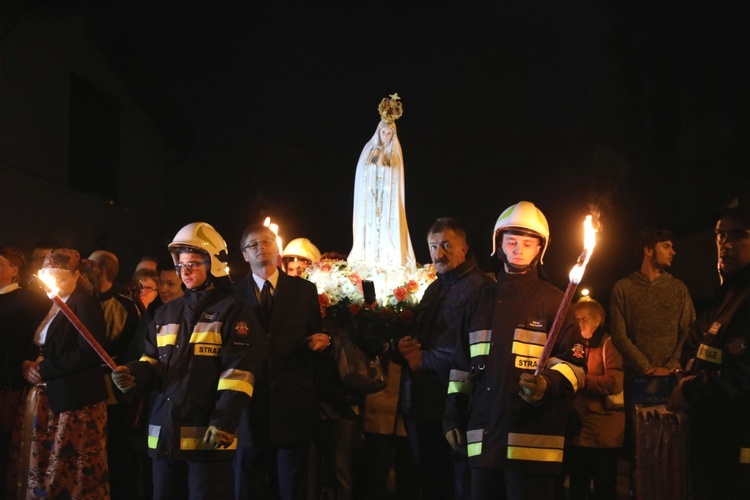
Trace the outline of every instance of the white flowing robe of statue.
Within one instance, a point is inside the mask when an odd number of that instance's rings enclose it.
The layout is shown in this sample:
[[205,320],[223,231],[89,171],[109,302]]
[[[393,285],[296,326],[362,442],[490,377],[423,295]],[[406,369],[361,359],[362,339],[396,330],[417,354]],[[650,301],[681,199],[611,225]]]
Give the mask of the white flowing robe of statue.
[[[404,198],[404,169],[402,152],[396,131],[395,123],[387,123],[381,120],[371,140],[365,145],[358,161],[355,178],[353,220],[353,246],[347,260],[351,262],[362,262],[370,265],[415,267],[416,263],[413,249],[408,230]],[[382,145],[380,130],[388,126],[393,132],[390,142]]]

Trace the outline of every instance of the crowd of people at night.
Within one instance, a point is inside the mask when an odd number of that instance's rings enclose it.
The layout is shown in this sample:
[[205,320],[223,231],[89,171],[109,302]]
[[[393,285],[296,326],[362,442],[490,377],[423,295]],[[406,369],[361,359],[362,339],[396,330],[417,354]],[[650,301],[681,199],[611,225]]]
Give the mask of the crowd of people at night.
[[[325,322],[315,284],[306,279],[305,268],[319,261],[346,259],[342,254],[320,252],[309,238],[295,238],[282,250],[273,231],[262,224],[249,224],[237,245],[249,268],[246,278],[233,282],[227,271],[228,246],[218,231],[205,221],[187,224],[174,237],[161,258],[143,258],[132,273],[120,269],[117,249],[96,249],[86,259],[76,250],[42,239],[28,255],[13,246],[0,246],[0,323],[3,498],[110,498],[454,499],[617,498],[618,462],[629,462],[636,471],[637,409],[644,403],[636,388],[645,381],[661,380],[671,392],[660,402],[686,419],[691,498],[749,498],[750,433],[744,419],[750,409],[750,200],[738,196],[714,217],[720,285],[715,302],[696,313],[686,285],[668,272],[676,252],[669,230],[642,230],[634,244],[642,264],[613,287],[608,311],[594,299],[581,298],[567,311],[556,338],[548,337],[564,294],[546,280],[542,266],[551,231],[544,214],[530,201],[517,202],[501,213],[492,232],[494,270],[481,270],[471,254],[463,226],[453,218],[438,218],[425,234],[436,275],[416,309],[411,329],[384,346],[377,358],[387,381],[384,389],[367,395],[342,386],[337,365],[339,331]],[[50,286],[117,365],[109,367],[45,289]],[[549,339],[552,344],[549,362],[536,366]]]

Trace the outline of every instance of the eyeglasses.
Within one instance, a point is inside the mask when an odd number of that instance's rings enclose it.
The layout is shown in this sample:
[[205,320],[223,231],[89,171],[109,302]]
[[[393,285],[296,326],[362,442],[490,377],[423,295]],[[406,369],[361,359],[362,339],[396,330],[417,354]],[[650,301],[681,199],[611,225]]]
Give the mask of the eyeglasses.
[[175,266],[175,270],[179,273],[181,273],[183,269],[189,269],[190,271],[194,271],[198,269],[202,265],[207,262],[190,261],[186,263],[177,263]]
[[276,241],[272,238],[264,238],[264,239],[250,243],[243,248],[243,250],[250,250],[257,251],[261,246],[266,247],[270,246]]
[[143,291],[149,292],[153,292],[157,291],[157,288],[145,285],[140,285],[140,289]]

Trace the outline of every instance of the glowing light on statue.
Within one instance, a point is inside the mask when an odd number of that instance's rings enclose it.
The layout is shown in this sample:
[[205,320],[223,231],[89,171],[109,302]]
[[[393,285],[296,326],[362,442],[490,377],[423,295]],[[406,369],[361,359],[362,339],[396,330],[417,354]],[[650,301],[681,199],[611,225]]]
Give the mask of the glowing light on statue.
[[593,216],[589,213],[584,222],[584,248],[575,265],[571,270],[569,274],[569,282],[549,333],[548,334],[546,343],[538,362],[536,370],[536,376],[544,369],[550,356],[569,308],[573,296],[583,276],[586,266],[589,261],[596,243],[596,238],[597,230],[594,226]]
[[95,338],[87,328],[67,305],[58,294],[59,290],[53,277],[47,273],[41,270],[38,276],[39,280],[48,296],[90,345],[96,353],[112,370],[116,369],[117,365]]

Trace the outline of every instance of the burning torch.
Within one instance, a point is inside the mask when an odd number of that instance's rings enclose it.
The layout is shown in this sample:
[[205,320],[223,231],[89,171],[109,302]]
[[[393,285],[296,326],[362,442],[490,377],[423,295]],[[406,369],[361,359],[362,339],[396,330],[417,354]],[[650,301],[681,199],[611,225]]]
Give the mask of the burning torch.
[[102,360],[114,371],[117,367],[117,365],[95,338],[87,328],[67,305],[58,294],[59,290],[57,287],[53,277],[45,273],[40,273],[39,280],[47,295],[79,332]]
[[283,248],[282,240],[279,234],[279,228],[278,224],[272,223],[270,217],[266,217],[263,224],[267,227],[273,232],[276,237],[276,241],[279,251],[282,252]]
[[567,314],[573,296],[583,276],[587,263],[588,263],[596,243],[596,236],[597,230],[594,226],[593,220],[593,216],[589,214],[584,221],[584,248],[575,265],[571,270],[569,274],[569,283],[566,289],[561,303],[559,307],[550,330],[548,334],[546,343],[538,361],[535,375],[539,375],[546,365],[550,357],[563,323]]

